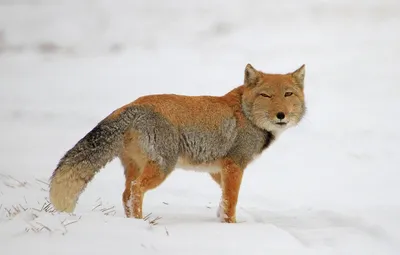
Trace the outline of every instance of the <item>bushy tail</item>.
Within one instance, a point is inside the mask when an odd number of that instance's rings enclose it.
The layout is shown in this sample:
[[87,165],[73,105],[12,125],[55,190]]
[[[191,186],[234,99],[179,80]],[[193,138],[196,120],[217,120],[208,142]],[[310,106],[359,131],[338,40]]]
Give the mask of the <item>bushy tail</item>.
[[123,147],[124,137],[125,133],[131,125],[132,121],[132,117],[129,111],[125,111],[121,113],[115,113],[106,118],[96,126],[62,157],[52,175],[50,179],[50,201],[58,211],[73,212],[75,208],[79,195],[83,192],[87,185],[93,178],[97,172],[116,157]]

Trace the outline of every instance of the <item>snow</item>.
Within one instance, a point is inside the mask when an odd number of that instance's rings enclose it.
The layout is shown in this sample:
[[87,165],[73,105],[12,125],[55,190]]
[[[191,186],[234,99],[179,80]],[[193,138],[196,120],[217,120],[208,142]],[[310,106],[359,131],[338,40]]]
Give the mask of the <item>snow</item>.
[[[231,254],[342,254],[385,255],[400,254],[399,146],[400,110],[398,75],[400,48],[400,3],[394,0],[374,1],[271,1],[267,0],[166,1],[10,0],[0,1],[0,156],[0,240],[1,254]],[[220,95],[241,84],[246,63],[267,72],[290,72],[306,63],[306,96],[308,113],[300,125],[287,131],[260,157],[246,169],[239,199],[236,224],[222,224],[216,216],[220,199],[220,190],[207,174],[177,170],[158,188],[147,193],[144,202],[144,215],[151,214],[147,220],[126,219],[122,205],[122,194],[125,182],[121,165],[116,159],[99,173],[81,196],[74,214],[53,212],[47,205],[48,193],[47,181],[61,156],[99,121],[115,109],[145,94],[158,93],[172,93],[192,95]]]

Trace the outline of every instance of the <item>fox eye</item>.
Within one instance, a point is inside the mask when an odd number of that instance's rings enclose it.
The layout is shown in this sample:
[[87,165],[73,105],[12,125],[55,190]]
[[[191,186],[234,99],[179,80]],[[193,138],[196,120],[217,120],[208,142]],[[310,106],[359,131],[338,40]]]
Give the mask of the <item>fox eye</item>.
[[264,97],[272,98],[271,97],[271,96],[265,93],[261,93],[260,95]]
[[285,97],[289,97],[290,96],[294,94],[291,92],[286,92],[285,95]]

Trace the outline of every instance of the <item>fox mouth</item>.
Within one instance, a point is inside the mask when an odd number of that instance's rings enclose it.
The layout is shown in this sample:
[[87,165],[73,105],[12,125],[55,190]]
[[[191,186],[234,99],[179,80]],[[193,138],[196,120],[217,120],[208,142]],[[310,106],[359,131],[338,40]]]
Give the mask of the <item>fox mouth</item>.
[[275,124],[280,126],[284,126],[287,125],[287,122],[276,122]]

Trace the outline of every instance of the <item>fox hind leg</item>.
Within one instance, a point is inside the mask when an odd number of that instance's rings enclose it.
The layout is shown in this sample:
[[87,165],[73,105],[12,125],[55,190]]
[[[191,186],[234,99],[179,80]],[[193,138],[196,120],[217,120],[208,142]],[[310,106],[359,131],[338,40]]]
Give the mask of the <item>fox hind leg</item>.
[[[149,108],[144,107],[139,109],[137,113],[139,117],[132,122],[131,130],[125,134],[124,147],[126,153],[136,162],[139,169],[139,175],[133,174],[131,178],[127,177],[127,187],[124,200],[124,207],[128,209],[125,215],[130,218],[143,218],[142,211],[143,197],[148,190],[153,189],[160,185],[174,168],[177,162],[179,151],[179,134],[178,129],[159,113],[154,112]],[[130,172],[137,173],[138,171],[133,168]]]
[[143,218],[142,210],[143,204],[143,199],[146,192],[157,187],[165,180],[169,173],[165,171],[160,167],[160,165],[153,161],[148,161],[144,167],[141,173],[135,180],[130,183],[130,189],[129,196],[125,203],[125,208],[130,208],[126,212],[127,217],[130,218],[134,217],[139,219]]
[[131,215],[132,211],[129,201],[131,199],[132,195],[132,190],[131,188],[132,184],[140,175],[141,170],[139,166],[136,161],[131,158],[129,158],[126,154],[121,156],[121,161],[124,168],[125,180],[126,178],[125,185],[125,189],[123,193],[123,203],[126,216]]

